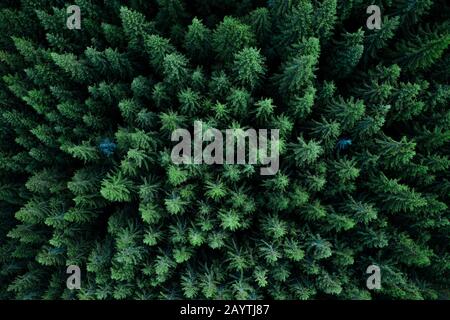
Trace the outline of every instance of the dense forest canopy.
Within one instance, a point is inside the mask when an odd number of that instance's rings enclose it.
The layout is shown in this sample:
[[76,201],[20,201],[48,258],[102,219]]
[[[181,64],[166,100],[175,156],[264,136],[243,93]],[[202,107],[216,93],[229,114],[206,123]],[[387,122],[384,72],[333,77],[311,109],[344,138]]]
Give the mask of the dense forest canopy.
[[[1,0],[0,11],[0,299],[444,299],[449,297],[450,109],[450,9],[445,0],[207,0],[72,0]],[[201,121],[204,128],[279,129],[279,170],[275,175],[261,176],[259,164],[173,164],[171,132],[179,128],[191,130],[195,121]],[[367,267],[375,265],[381,269],[381,289],[367,288]],[[67,288],[67,267],[73,265],[81,269],[81,289]],[[368,6],[380,7],[381,28],[370,28]],[[80,9],[79,22],[75,11],[67,10],[70,5]]]

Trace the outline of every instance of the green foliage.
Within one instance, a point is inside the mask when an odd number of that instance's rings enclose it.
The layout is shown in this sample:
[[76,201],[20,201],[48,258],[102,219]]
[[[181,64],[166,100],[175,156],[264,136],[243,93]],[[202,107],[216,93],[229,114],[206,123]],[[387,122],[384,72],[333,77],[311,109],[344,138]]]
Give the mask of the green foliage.
[[257,49],[253,48],[244,48],[239,52],[235,54],[234,63],[233,69],[237,83],[243,86],[248,88],[253,89],[260,83],[266,71],[266,67],[264,65],[264,58]]
[[425,69],[431,66],[441,57],[444,52],[450,45],[450,26],[448,22],[447,24],[433,28],[427,25],[422,29],[421,27],[416,35],[411,36],[411,39],[405,39],[399,42],[396,49],[397,57],[394,61],[407,70],[413,71]]
[[211,31],[203,24],[201,20],[194,18],[189,26],[185,36],[185,47],[188,53],[190,58],[196,61],[201,61],[208,58],[210,54],[211,46]]
[[255,36],[252,32],[249,26],[232,17],[224,17],[223,21],[217,26],[213,33],[212,40],[212,46],[218,58],[223,62],[231,63],[234,55],[247,46],[253,46],[255,43]]
[[345,78],[352,72],[359,62],[363,54],[364,50],[363,39],[364,41],[364,31],[360,29],[353,33],[346,32],[341,35],[341,39],[335,42],[334,48],[332,50],[336,52],[329,61],[329,66],[331,70],[332,75],[337,78]]
[[[0,299],[448,299],[450,186],[450,69],[448,5],[442,0],[374,1],[382,7],[382,22],[380,30],[366,29],[366,4],[363,0],[189,1],[185,0],[73,1],[81,7],[82,30],[66,29],[66,4],[58,0],[7,1],[0,3],[0,227]],[[176,128],[191,131],[194,121],[202,121],[204,129],[279,129],[280,168],[272,177],[259,175],[259,164],[173,164],[171,134]],[[66,289],[66,265],[78,264],[82,271],[81,291]],[[371,263],[381,267],[381,290],[369,290],[365,285],[365,271]]]

